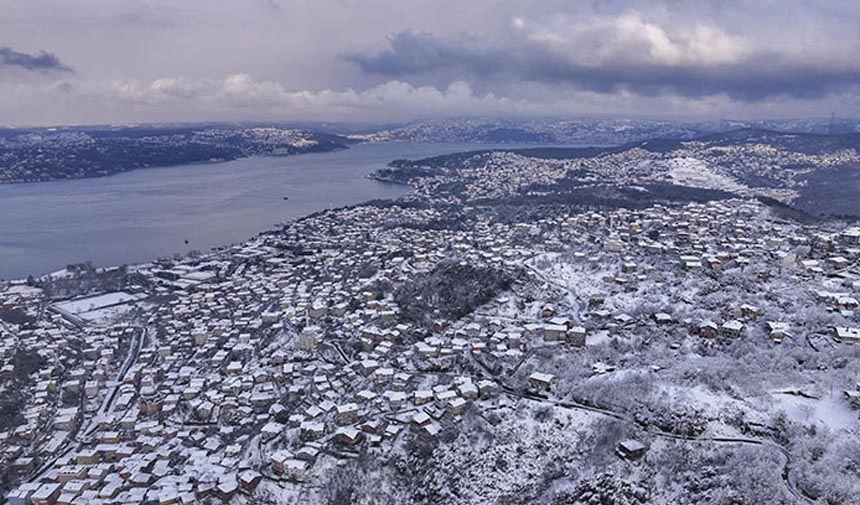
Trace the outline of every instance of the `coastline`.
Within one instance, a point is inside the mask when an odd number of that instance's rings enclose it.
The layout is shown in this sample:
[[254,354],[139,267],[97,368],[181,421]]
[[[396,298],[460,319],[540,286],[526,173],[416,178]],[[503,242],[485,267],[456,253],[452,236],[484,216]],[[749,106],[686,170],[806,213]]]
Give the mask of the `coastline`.
[[188,166],[207,165],[217,165],[239,160],[250,159],[255,157],[272,158],[280,158],[342,151],[350,149],[349,145],[322,151],[311,150],[290,154],[256,154],[226,158],[194,161],[183,163],[158,164],[122,169],[113,170],[108,173],[97,173],[89,174],[73,177],[58,177],[34,179],[11,179],[13,180],[0,179],[0,185],[37,184],[42,183],[62,181],[70,181],[92,179],[99,179],[142,170]]
[[418,159],[479,149],[508,148],[517,146],[447,143],[367,142],[313,156],[257,156],[225,162],[133,170],[106,177],[61,180],[0,186],[0,213],[9,217],[0,226],[0,278],[17,279],[59,271],[69,264],[90,261],[97,267],[140,264],[154,259],[200,251],[243,241],[282,222],[286,222],[327,209],[399,197],[410,189],[408,184],[373,176],[374,172],[396,159]]

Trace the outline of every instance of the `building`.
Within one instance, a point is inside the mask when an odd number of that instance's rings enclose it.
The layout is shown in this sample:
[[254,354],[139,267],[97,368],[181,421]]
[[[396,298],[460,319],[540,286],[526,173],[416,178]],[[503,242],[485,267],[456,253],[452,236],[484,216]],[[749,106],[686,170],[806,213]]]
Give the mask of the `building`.
[[719,327],[712,321],[708,320],[699,324],[698,328],[698,332],[699,336],[706,338],[713,338],[717,337],[719,331]]
[[529,376],[529,384],[532,388],[545,391],[549,391],[555,383],[556,377],[553,375],[539,372],[535,372]]
[[645,455],[647,448],[643,443],[633,439],[627,439],[620,442],[619,443],[616,449],[616,453],[624,459],[637,459]]
[[840,342],[848,344],[855,344],[860,343],[860,328],[848,327],[834,327],[835,336]]

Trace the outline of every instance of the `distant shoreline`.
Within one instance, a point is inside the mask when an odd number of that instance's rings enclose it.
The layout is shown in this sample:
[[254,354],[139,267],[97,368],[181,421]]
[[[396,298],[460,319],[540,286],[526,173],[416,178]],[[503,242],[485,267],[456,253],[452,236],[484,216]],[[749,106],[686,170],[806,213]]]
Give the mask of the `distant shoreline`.
[[106,173],[96,173],[83,175],[75,177],[60,177],[36,179],[0,180],[0,185],[32,184],[36,184],[61,181],[69,181],[89,179],[97,179],[114,176],[135,171],[159,168],[167,168],[194,165],[216,165],[249,158],[260,157],[269,157],[278,158],[330,152],[335,152],[349,149],[349,146],[342,146],[323,151],[305,151],[292,154],[255,154],[230,158],[161,164],[136,167],[125,169],[120,169]]

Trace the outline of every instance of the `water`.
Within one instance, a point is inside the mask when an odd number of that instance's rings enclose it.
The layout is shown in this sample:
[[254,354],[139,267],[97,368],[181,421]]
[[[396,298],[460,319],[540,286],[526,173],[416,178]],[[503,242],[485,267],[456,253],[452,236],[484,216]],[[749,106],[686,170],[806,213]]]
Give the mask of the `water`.
[[473,144],[382,143],[357,145],[345,151],[284,157],[258,157],[217,164],[203,164],[138,170],[109,177],[24,184],[0,185],[0,279],[13,279],[56,271],[71,263],[90,261],[99,266],[142,263],[156,258],[243,241],[276,224],[327,208],[348,205],[378,198],[396,198],[406,191],[405,187],[368,180],[365,175],[398,158],[416,158],[492,147]]

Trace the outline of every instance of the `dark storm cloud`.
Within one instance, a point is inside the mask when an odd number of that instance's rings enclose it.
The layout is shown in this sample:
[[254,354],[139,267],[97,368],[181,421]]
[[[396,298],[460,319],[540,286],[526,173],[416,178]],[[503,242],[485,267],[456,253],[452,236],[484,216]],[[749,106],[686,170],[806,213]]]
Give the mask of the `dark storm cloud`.
[[442,38],[429,33],[406,31],[395,35],[389,38],[390,49],[374,55],[358,54],[345,55],[345,59],[359,65],[364,72],[391,77],[398,77],[438,72],[465,71],[477,74],[485,73],[496,73],[503,68],[502,62],[497,60],[502,56],[491,47],[480,47],[478,38]]
[[[606,34],[597,29],[563,42],[561,49],[535,37],[512,37],[491,42],[472,37],[442,37],[427,33],[401,32],[389,38],[389,48],[378,53],[345,55],[345,59],[355,64],[366,74],[430,84],[444,83],[452,79],[464,79],[483,88],[525,81],[564,86],[602,93],[630,92],[645,96],[672,94],[692,98],[724,94],[738,101],[753,102],[780,96],[813,99],[857,85],[860,81],[860,66],[828,63],[780,53],[770,48],[743,51],[710,57],[708,48],[696,47],[701,41],[691,41],[689,37],[673,45],[665,39],[663,32],[649,33],[655,27],[644,25],[642,34]],[[660,50],[668,54],[655,56]],[[546,36],[553,43],[558,41]]]
[[550,84],[569,84],[582,89],[604,93],[627,91],[646,96],[674,94],[690,98],[699,98],[721,94],[740,101],[753,102],[780,96],[808,99],[820,98],[830,93],[840,91],[860,83],[860,71],[853,69],[848,70],[799,65],[784,61],[778,55],[757,57],[737,63],[710,66],[684,65],[675,66],[652,64],[608,64],[597,67],[574,65],[555,59],[536,56],[523,59],[518,69],[519,75],[523,80],[534,80]]
[[33,71],[53,71],[72,72],[71,68],[62,63],[56,55],[42,51],[37,54],[30,54],[16,51],[8,47],[0,47],[0,67],[17,67]]

